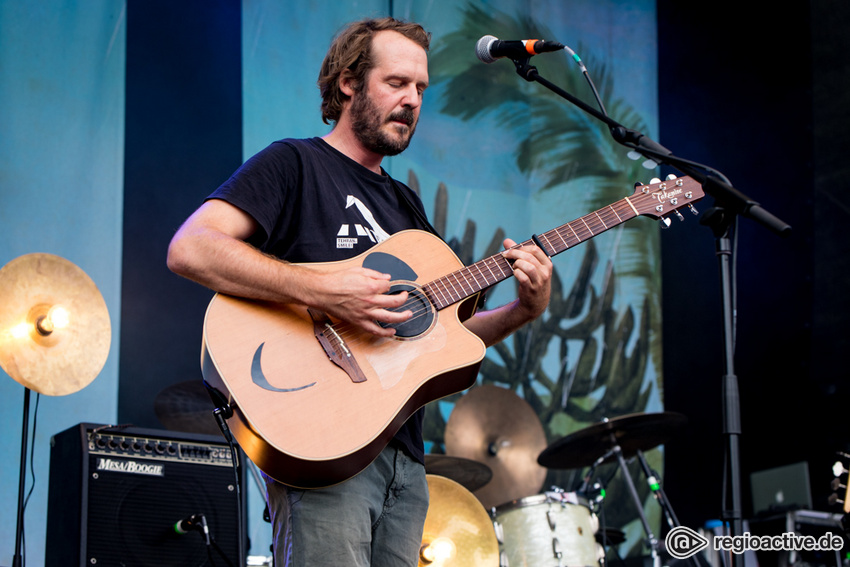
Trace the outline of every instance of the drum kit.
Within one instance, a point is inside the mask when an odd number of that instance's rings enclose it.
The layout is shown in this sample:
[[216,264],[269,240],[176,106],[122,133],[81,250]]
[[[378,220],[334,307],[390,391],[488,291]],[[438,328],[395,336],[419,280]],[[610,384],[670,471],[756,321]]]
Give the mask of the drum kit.
[[[604,488],[593,478],[599,466],[613,462],[620,467],[654,557],[657,543],[625,461],[636,456],[671,526],[676,520],[658,481],[642,453],[670,440],[687,421],[683,415],[670,412],[633,414],[604,420],[547,444],[545,432],[536,413],[527,402],[508,389],[490,385],[476,386],[458,400],[448,419],[444,435],[445,454],[426,454],[425,463],[430,496],[418,566],[535,567],[604,567],[607,547],[615,547],[626,540],[622,530],[601,527],[597,514],[603,501]],[[176,384],[163,390],[155,399],[155,412],[164,427],[218,435],[218,426],[211,414],[208,396],[197,380]],[[543,486],[549,470],[587,470],[575,492],[554,487],[544,492]]]
[[[633,414],[604,420],[547,445],[545,433],[537,415],[527,402],[509,390],[489,384],[472,389],[457,402],[448,419],[445,432],[445,455],[426,456],[431,502],[425,525],[419,567],[467,565],[500,567],[601,566],[605,564],[606,546],[616,546],[625,540],[624,532],[616,529],[600,529],[597,513],[603,499],[599,484],[592,479],[598,466],[615,462],[623,472],[652,552],[656,556],[657,542],[643,511],[643,505],[626,466],[626,459],[638,458],[650,485],[670,522],[676,519],[643,453],[669,440],[685,424],[685,417],[676,413]],[[570,492],[557,488],[541,491],[549,469],[588,469],[576,491]],[[461,538],[455,534],[458,524],[466,528]],[[448,483],[454,486],[450,493],[439,486]]]

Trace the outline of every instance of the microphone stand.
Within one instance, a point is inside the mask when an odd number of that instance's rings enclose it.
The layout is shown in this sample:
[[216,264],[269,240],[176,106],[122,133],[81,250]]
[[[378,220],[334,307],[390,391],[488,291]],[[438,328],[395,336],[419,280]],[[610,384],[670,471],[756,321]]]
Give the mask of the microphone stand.
[[227,419],[233,416],[233,410],[230,404],[223,394],[204,380],[203,384],[214,406],[212,413],[226,442],[230,448],[235,479],[236,494],[238,510],[237,517],[237,523],[238,541],[237,545],[239,565],[241,567],[245,566],[247,551],[247,542],[243,535],[245,531],[245,510],[242,504],[242,492],[241,481],[243,477],[240,463],[239,452],[231,432],[226,422]]
[[672,528],[680,526],[679,521],[664,491],[656,474],[650,467],[642,451],[637,449],[636,453],[640,464],[652,492],[659,504],[667,520],[669,527]]
[[[674,156],[671,151],[638,131],[629,129],[540,76],[537,69],[529,63],[530,58],[513,59],[518,74],[527,81],[539,83],[607,125],[615,141],[660,164],[670,165],[699,182],[706,193],[715,197],[715,207],[701,219],[701,223],[710,227],[715,235],[721,280],[724,357],[723,396],[723,432],[726,442],[726,469],[723,474],[728,474],[728,494],[724,494],[722,517],[731,524],[731,535],[738,536],[743,533],[740,474],[739,441],[741,430],[738,383],[734,367],[734,308],[731,233],[739,215],[755,221],[780,236],[787,236],[791,230],[790,226],[761,207],[758,203],[737,190],[718,172],[694,162]],[[743,566],[743,555],[732,554],[732,562],[737,567]]]

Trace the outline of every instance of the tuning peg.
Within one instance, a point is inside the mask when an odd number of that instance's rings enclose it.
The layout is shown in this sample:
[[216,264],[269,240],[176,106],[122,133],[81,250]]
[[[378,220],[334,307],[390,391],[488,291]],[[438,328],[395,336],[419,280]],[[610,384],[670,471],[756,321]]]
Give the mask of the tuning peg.
[[677,210],[674,211],[674,212],[679,220],[682,221],[684,221],[685,220],[682,214]]
[[650,180],[650,184],[654,184],[661,183],[661,181],[659,178],[655,177]]
[[671,181],[677,179],[677,176],[674,174],[668,174],[665,179],[668,181]]
[[666,229],[670,227],[671,225],[671,221],[669,217],[664,217],[659,220],[662,229]]
[[697,209],[691,204],[688,204],[688,207],[692,214],[695,215],[699,215],[699,213]]
[[850,472],[844,465],[841,461],[836,461],[833,466],[833,473],[835,477],[838,477],[845,473]]
[[840,478],[836,477],[830,482],[832,490],[846,489],[847,487],[846,485],[841,483]]
[[830,494],[827,500],[830,505],[838,504],[842,504],[845,502],[839,498],[837,494],[833,493],[831,494]]

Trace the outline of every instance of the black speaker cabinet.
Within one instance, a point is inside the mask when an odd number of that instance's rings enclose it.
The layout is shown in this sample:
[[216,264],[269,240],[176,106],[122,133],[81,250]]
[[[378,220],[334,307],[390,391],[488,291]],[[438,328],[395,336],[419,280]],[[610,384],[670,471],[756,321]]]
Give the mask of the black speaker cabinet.
[[[213,436],[126,427],[115,427],[83,423],[55,435],[51,440],[46,552],[46,564],[52,566],[97,566],[180,567],[240,565],[247,552],[246,530],[239,528],[239,513],[245,511],[244,466],[238,467],[241,472],[238,482],[234,473],[229,446],[222,439]],[[181,535],[173,528],[177,522],[193,515],[203,515],[209,529],[210,545],[202,531],[191,530]]]

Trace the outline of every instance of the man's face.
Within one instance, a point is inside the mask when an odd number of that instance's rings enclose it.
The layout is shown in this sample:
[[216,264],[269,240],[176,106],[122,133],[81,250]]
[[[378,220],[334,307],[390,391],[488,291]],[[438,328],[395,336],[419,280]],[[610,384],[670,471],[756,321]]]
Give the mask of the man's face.
[[395,31],[383,31],[375,35],[372,46],[375,65],[368,74],[362,89],[354,95],[349,109],[353,132],[365,148],[380,155],[389,156],[400,154],[409,144],[418,121],[423,93],[428,84],[427,59],[425,51],[415,43]]

